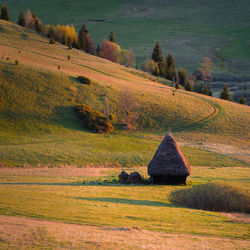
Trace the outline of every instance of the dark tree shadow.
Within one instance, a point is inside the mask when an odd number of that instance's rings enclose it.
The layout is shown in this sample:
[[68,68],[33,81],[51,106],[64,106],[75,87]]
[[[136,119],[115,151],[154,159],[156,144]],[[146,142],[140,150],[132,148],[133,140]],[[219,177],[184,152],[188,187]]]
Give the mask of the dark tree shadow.
[[116,203],[132,205],[150,206],[167,207],[175,207],[174,205],[162,202],[153,201],[145,200],[127,199],[121,198],[103,197],[76,197],[75,199],[90,201],[95,201],[112,203]]

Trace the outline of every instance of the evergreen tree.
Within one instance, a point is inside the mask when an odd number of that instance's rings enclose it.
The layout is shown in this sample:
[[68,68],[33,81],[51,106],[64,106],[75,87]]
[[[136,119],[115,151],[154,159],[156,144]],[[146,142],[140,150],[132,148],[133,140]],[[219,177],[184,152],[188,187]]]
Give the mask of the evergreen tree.
[[152,74],[155,76],[159,76],[160,75],[160,71],[157,63],[156,63],[154,68],[153,69]]
[[99,56],[100,50],[100,45],[98,43],[96,51],[96,55]]
[[174,58],[172,54],[169,54],[167,57],[167,79],[172,80],[174,80],[176,77],[176,73],[175,62]]
[[204,95],[208,95],[209,97],[210,89],[210,88],[208,84],[205,84],[202,92]]
[[186,80],[185,90],[186,89],[188,91],[193,91],[193,86],[191,82],[192,81]]
[[228,88],[227,84],[225,84],[221,93],[220,94],[220,99],[228,100],[231,101],[231,95]]
[[160,63],[163,61],[162,50],[161,52],[160,44],[161,43],[157,42],[153,50],[152,57],[152,58],[155,62],[159,64]]
[[181,86],[185,87],[186,85],[186,73],[184,69],[182,68],[178,70],[178,82]]
[[114,33],[112,32],[110,32],[109,37],[108,41],[109,40],[111,42],[116,43],[116,41],[114,37]]
[[79,48],[83,50],[87,53],[94,54],[95,52],[95,46],[92,39],[91,38],[87,29],[86,28],[85,24],[83,24],[81,30],[79,32],[78,38]]
[[5,21],[10,21],[10,18],[8,9],[7,4],[3,4],[1,7],[0,15],[0,19],[7,20]]
[[18,20],[17,24],[24,27],[25,25],[25,18],[24,14],[23,9],[21,9]]
[[50,32],[49,36],[50,34],[49,40],[50,38],[49,43],[50,44],[55,44],[55,37],[54,30],[55,29],[51,28]]
[[241,96],[239,99],[239,103],[241,104],[245,104],[246,102],[245,98],[243,97],[245,96]]
[[165,59],[163,57],[163,61],[158,64],[159,70],[159,75],[163,77],[166,77],[167,75],[167,64]]
[[162,57],[162,52],[160,47],[160,43],[158,42],[157,42],[153,50],[152,54],[151,58],[152,56],[153,61],[155,61],[158,65],[159,71],[159,75],[165,77],[167,73],[167,65],[165,60],[163,56]]
[[42,32],[42,25],[41,21],[37,18],[35,20],[35,30],[38,32]]

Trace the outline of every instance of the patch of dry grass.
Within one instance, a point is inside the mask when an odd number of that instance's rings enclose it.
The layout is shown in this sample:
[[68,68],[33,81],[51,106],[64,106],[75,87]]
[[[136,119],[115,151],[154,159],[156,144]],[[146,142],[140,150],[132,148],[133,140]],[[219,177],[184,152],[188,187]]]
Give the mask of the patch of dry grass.
[[229,183],[223,182],[212,182],[205,184],[196,186],[192,186],[192,188],[185,189],[172,192],[170,196],[170,200],[173,204],[191,208],[213,211],[235,212],[250,213],[250,192],[245,188],[239,185],[233,185]]
[[53,248],[65,248],[104,249],[191,249],[247,249],[250,245],[250,241],[242,239],[235,239],[216,237],[210,237],[181,234],[170,234],[159,232],[153,232],[131,227],[98,227],[64,223],[58,222],[52,222],[18,217],[0,216],[0,247],[5,248]]

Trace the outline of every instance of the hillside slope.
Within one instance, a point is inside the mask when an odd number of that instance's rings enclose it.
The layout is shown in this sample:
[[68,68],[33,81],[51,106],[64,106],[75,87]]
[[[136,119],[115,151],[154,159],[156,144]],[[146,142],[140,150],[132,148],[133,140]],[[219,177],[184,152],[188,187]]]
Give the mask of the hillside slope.
[[19,12],[22,7],[25,11],[28,7],[37,14],[42,20],[44,24],[49,23],[55,25],[59,23],[75,25],[78,30],[83,23],[87,24],[91,35],[94,39],[96,43],[100,43],[103,39],[107,37],[110,31],[114,31],[116,39],[121,46],[125,48],[133,48],[137,55],[137,64],[140,65],[144,59],[150,55],[156,41],[160,41],[165,56],[170,52],[175,55],[178,66],[182,66],[190,70],[199,67],[198,62],[205,56],[211,56],[216,66],[216,70],[231,72],[238,74],[249,74],[250,57],[249,34],[249,25],[250,21],[249,16],[250,6],[248,0],[235,1],[231,0],[190,1],[182,0],[177,1],[173,0],[157,0],[153,1],[149,0],[140,1],[136,0],[123,1],[111,0],[107,1],[95,0],[88,2],[83,2],[79,0],[67,1],[58,0],[52,1],[45,0],[42,2],[38,0],[29,1],[21,0],[17,1],[13,0],[9,0],[8,3],[13,22],[17,19]]
[[[147,164],[163,135],[171,129],[182,145],[192,163],[196,165],[205,163],[209,154],[210,160],[207,165],[243,165],[249,161],[248,154],[249,142],[248,138],[250,118],[249,113],[249,107],[217,99],[179,90],[173,95],[173,88],[159,83],[157,79],[135,70],[127,68],[77,50],[69,51],[66,47],[59,44],[49,45],[47,39],[32,31],[4,21],[0,21],[0,91],[1,95],[0,104],[0,121],[1,157],[0,161],[9,164],[77,164],[81,165],[92,164],[103,164],[140,165]],[[74,112],[73,107],[78,104],[87,103],[103,112],[105,108],[104,96],[108,97],[112,113],[120,118],[122,111],[119,104],[119,94],[127,87],[135,95],[140,106],[137,132],[126,132],[119,130],[111,135],[97,135],[86,131]],[[85,75],[95,82],[93,86],[81,85],[75,78],[79,75]],[[14,60],[19,60],[20,65],[14,65]],[[224,144],[231,148],[225,150]],[[221,154],[216,154],[206,151],[213,151]],[[69,54],[72,60],[66,59]],[[193,154],[200,155],[195,158]]]

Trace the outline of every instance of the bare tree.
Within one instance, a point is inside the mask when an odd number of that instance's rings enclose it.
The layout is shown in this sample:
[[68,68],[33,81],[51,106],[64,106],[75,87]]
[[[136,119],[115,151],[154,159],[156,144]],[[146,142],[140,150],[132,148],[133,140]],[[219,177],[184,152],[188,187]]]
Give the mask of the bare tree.
[[136,129],[136,121],[138,117],[139,105],[139,103],[134,94],[132,91],[125,87],[121,92],[120,95],[120,103],[119,103],[121,114],[121,121],[126,125],[126,129],[132,130]]
[[213,68],[213,62],[212,62],[210,57],[204,57],[202,62],[198,63],[201,65],[201,68],[198,69],[201,71],[202,75],[202,79],[203,79],[205,83],[212,80],[212,74],[211,72]]

